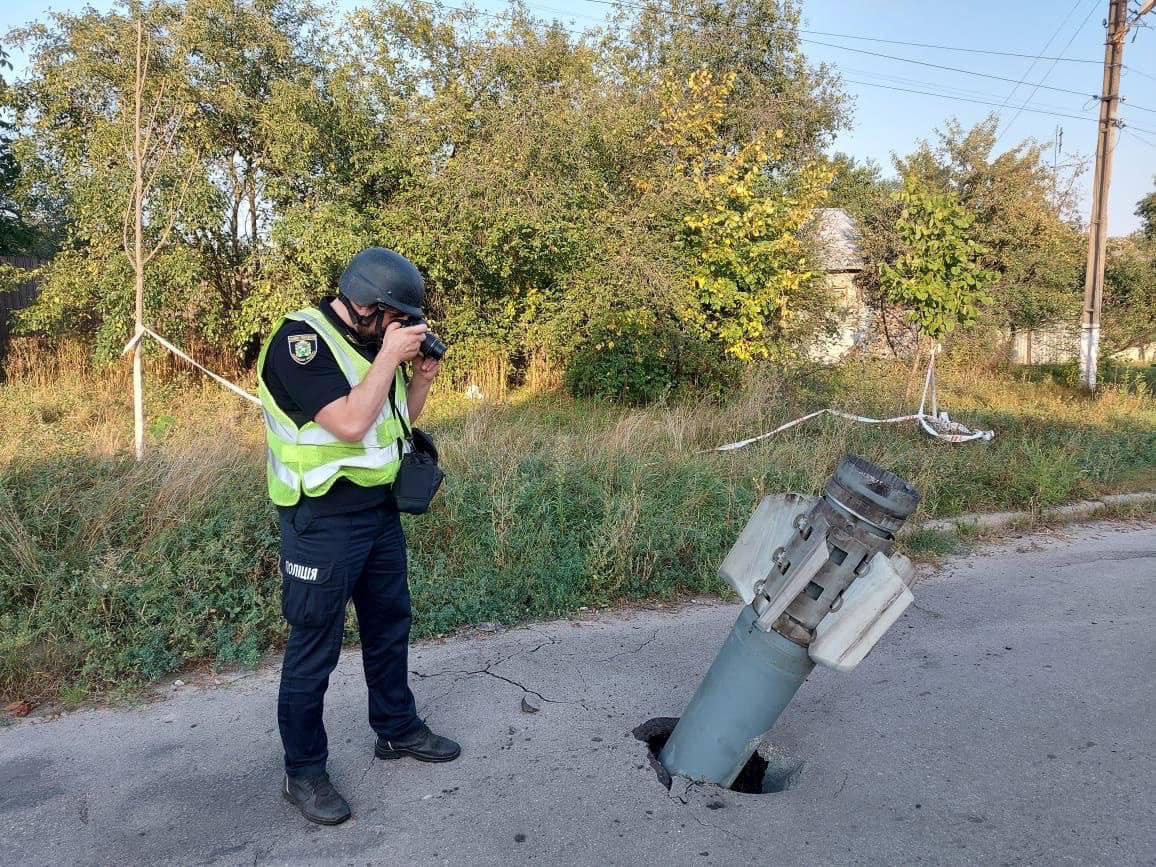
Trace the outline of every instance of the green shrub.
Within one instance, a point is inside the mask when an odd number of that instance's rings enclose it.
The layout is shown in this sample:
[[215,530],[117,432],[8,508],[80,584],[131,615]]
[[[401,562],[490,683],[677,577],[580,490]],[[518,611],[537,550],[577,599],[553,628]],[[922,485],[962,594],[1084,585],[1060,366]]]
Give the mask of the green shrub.
[[616,329],[604,328],[582,344],[569,361],[565,375],[566,387],[573,396],[611,399],[632,405],[642,405],[654,402],[668,394],[676,384],[676,367],[670,349],[652,330],[634,326],[625,326]]
[[[1119,362],[1107,357],[1102,357],[1097,369],[1097,380],[1100,385],[1117,386],[1130,393],[1144,398],[1156,392],[1156,364],[1145,365],[1131,365]],[[1032,379],[1049,379],[1054,382],[1075,389],[1081,386],[1082,381],[1079,361],[1074,359],[1066,362],[1036,365],[1030,368],[1023,369],[1025,375]]]
[[593,336],[582,342],[570,358],[565,371],[565,386],[573,396],[608,399],[634,406],[652,404],[675,393],[718,396],[736,386],[741,372],[740,363],[723,355],[718,345],[706,342],[684,331],[677,322],[661,319],[649,311],[632,311],[595,325],[591,330]]

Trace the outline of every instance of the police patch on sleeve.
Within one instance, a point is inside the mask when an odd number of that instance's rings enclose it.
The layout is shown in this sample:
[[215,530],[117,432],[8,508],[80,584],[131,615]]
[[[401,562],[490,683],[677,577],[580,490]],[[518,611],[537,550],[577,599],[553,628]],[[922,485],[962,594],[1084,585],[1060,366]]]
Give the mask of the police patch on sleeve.
[[318,345],[318,336],[314,334],[299,334],[297,335],[289,335],[288,339],[291,357],[297,363],[303,365],[310,363],[316,357]]

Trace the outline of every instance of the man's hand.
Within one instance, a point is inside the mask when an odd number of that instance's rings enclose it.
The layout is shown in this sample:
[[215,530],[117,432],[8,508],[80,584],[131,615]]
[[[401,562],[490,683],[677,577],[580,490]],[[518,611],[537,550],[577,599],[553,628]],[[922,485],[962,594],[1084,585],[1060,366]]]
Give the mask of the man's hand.
[[425,323],[404,327],[398,322],[393,322],[386,328],[380,352],[386,354],[396,367],[403,363],[411,361],[418,357],[420,346],[428,327]]
[[440,370],[440,361],[432,358],[424,357],[414,365],[412,371],[412,379],[427,383],[431,383],[437,376]]
[[407,390],[407,403],[411,422],[416,420],[424,409],[433,381],[437,376],[440,369],[440,361],[432,358],[424,357],[413,364],[411,378]]
[[[417,358],[422,340],[427,330],[425,323],[403,328],[399,322],[393,322],[387,328],[382,345],[366,377],[350,390],[349,394],[332,402],[321,409],[314,418],[317,423],[343,441],[356,442],[364,438],[387,401],[394,384],[396,371],[404,363]],[[423,390],[428,393],[429,385],[427,380]]]

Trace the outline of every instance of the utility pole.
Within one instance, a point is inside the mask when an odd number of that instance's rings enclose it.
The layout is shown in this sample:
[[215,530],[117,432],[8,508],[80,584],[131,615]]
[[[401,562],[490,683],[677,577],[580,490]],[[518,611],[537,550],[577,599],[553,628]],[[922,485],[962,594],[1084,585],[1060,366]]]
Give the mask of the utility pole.
[[1081,325],[1080,360],[1081,380],[1087,389],[1094,391],[1096,386],[1108,221],[1108,206],[1113,156],[1119,125],[1119,91],[1125,36],[1132,25],[1156,5],[1156,0],[1148,0],[1129,21],[1127,0],[1109,0],[1109,6],[1094,180],[1093,185],[1084,303]]

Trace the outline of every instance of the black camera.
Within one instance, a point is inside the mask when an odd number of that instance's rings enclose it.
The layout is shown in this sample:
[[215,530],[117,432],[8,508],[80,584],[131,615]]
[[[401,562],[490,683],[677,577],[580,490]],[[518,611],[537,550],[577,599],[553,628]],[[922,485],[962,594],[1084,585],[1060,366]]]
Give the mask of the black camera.
[[[448,350],[445,343],[431,331],[427,331],[423,338],[419,351],[422,356],[440,361]],[[426,324],[424,320],[411,315],[401,322],[402,327],[409,327],[421,324]]]

